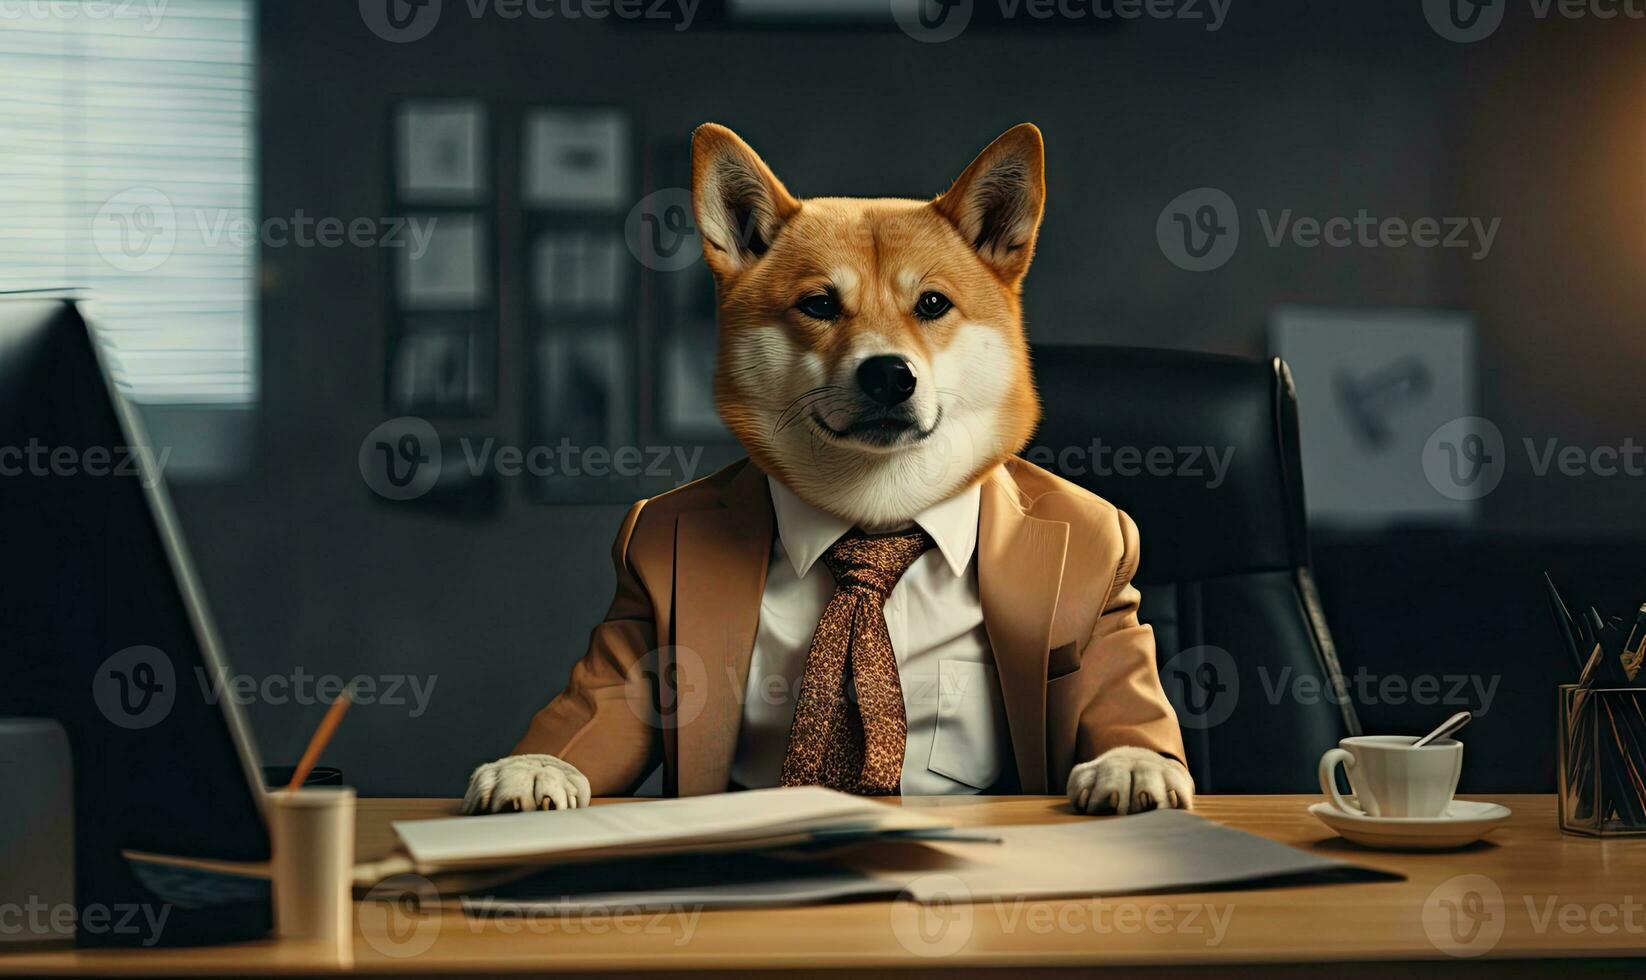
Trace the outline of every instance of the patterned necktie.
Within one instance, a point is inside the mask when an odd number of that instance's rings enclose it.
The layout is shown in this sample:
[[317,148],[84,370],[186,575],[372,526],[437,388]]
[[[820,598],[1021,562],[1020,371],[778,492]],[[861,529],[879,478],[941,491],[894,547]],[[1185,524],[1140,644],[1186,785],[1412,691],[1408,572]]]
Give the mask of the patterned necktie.
[[923,530],[871,538],[855,532],[835,543],[821,559],[836,578],[836,590],[823,611],[809,650],[781,774],[781,785],[817,785],[865,795],[897,795],[907,737],[907,722],[898,669],[884,614],[884,603],[901,576],[934,542]]

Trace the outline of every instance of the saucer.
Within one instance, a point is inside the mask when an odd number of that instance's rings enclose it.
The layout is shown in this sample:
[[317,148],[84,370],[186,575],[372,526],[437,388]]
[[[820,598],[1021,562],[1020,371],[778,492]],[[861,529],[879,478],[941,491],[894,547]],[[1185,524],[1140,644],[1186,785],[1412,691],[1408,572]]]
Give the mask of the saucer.
[[[1474,842],[1487,835],[1511,815],[1510,809],[1500,804],[1454,799],[1441,817],[1423,818],[1375,817],[1344,813],[1328,802],[1322,801],[1309,806],[1309,812],[1346,839],[1367,847],[1406,850],[1436,850],[1458,848]],[[1353,795],[1346,798],[1351,804],[1359,803]]]

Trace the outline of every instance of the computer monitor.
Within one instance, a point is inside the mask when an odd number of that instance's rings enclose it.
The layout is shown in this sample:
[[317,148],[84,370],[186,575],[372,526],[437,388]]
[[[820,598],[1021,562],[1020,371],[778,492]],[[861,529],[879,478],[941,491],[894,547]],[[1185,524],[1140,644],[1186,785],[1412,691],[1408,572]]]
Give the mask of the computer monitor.
[[[235,861],[262,861],[269,857],[259,760],[238,705],[226,692],[227,664],[156,462],[162,452],[149,443],[137,412],[114,384],[105,354],[71,301],[0,295],[0,656],[6,680],[0,684],[0,715],[56,717],[68,733],[74,768],[77,906],[163,901],[120,854],[124,850]],[[188,943],[258,935],[268,930],[267,902],[226,899],[236,910],[176,907],[163,942]],[[119,944],[120,935],[79,930],[81,945]]]

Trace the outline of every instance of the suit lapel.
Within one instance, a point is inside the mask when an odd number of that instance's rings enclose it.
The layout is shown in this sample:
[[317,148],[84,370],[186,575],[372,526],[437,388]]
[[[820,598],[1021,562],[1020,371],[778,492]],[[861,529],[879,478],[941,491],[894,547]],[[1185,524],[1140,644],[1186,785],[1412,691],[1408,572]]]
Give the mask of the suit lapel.
[[1065,523],[1034,518],[1025,511],[1009,473],[1002,467],[984,482],[980,504],[978,574],[985,625],[997,666],[1022,792],[1045,793],[1047,776],[1045,698],[1050,635],[1060,593],[1069,529]]
[[676,524],[674,629],[677,695],[676,791],[683,797],[726,790],[740,725],[742,703],[757,627],[773,533],[773,516],[764,472],[747,462],[723,491],[719,508],[680,514]]

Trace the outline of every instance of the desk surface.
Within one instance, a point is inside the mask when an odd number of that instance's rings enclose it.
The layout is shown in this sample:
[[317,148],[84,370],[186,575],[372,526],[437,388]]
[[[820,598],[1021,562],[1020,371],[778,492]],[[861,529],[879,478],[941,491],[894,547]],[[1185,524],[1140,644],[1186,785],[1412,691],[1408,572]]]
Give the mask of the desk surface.
[[[1573,957],[1601,972],[1639,972],[1608,957],[1646,957],[1646,840],[1604,842],[1563,836],[1557,831],[1552,796],[1503,796],[1515,816],[1485,844],[1443,854],[1375,852],[1343,842],[1304,811],[1314,796],[1202,797],[1200,813],[1237,828],[1404,875],[1404,881],[922,908],[907,902],[868,901],[798,909],[558,916],[528,921],[469,921],[459,913],[405,912],[381,901],[357,904],[356,936],[342,951],[270,941],[207,949],[120,951],[0,950],[0,975],[405,974],[640,972],[691,970],[785,973],[842,969],[857,974],[924,968],[953,972],[1002,967],[1059,969],[1104,966],[1120,972],[1211,967],[1221,976],[1244,968],[1269,976],[1288,971],[1283,964],[1360,963],[1367,974],[1387,974],[1393,961],[1406,961],[1401,974],[1455,973],[1471,964],[1496,976],[1540,968],[1531,960]],[[941,808],[962,825],[1033,823],[1077,819],[1059,797],[907,799],[903,805]],[[360,800],[359,858],[383,857],[393,844],[390,819],[455,813],[454,800]]]

